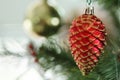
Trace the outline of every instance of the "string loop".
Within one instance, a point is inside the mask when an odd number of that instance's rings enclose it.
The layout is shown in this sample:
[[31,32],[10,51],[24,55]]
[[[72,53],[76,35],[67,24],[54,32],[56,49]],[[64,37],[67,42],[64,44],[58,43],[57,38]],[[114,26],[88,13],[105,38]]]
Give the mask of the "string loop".
[[92,1],[93,0],[87,0],[88,5],[91,5]]

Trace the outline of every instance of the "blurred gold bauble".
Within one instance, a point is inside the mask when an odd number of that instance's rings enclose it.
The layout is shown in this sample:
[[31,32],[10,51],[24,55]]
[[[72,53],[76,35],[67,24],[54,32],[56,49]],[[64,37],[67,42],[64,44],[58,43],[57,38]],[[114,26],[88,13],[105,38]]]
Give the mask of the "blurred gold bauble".
[[56,7],[51,6],[48,4],[48,0],[43,0],[39,2],[38,2],[35,4],[29,9],[28,9],[27,13],[25,17],[24,24],[25,29],[29,32],[28,33],[32,32],[33,33],[36,35],[41,36],[48,37],[56,33],[60,27],[61,25],[61,18],[58,12],[55,8]]

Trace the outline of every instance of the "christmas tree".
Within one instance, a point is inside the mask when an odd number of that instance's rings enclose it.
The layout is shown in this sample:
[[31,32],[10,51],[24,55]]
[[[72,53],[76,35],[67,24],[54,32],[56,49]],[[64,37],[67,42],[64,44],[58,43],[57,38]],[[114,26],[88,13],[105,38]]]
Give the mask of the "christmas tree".
[[[97,64],[93,70],[91,71],[89,75],[83,76],[78,68],[75,63],[71,55],[71,53],[69,49],[68,37],[69,31],[68,33],[68,29],[71,24],[71,20],[70,20],[67,22],[65,22],[61,21],[60,17],[58,15],[58,19],[59,19],[61,23],[62,24],[58,26],[63,26],[60,31],[58,27],[58,32],[53,35],[48,36],[40,34],[38,35],[43,36],[47,37],[46,38],[46,41],[38,48],[40,48],[38,52],[36,53],[40,53],[36,56],[39,60],[39,62],[38,63],[43,66],[46,70],[52,68],[52,69],[56,69],[56,66],[59,65],[62,67],[62,70],[58,70],[58,73],[62,73],[65,76],[67,76],[67,79],[64,80],[119,80],[120,78],[119,69],[120,65],[119,63],[119,59],[120,51],[119,53],[120,48],[119,43],[120,43],[120,39],[119,35],[118,35],[120,31],[119,30],[120,23],[119,14],[120,2],[119,0],[112,0],[106,1],[108,0],[103,0],[97,1],[97,0],[93,2],[98,2],[100,4],[98,5],[103,5],[105,10],[108,12],[110,17],[112,17],[114,26],[114,29],[117,33],[112,32],[110,29],[107,29],[107,34],[108,33],[106,41],[107,42],[107,46],[105,47],[104,51],[100,57],[100,58]],[[74,15],[68,15],[73,17],[78,16],[78,15],[77,11]],[[91,1],[93,0],[86,0],[88,1],[88,5],[91,4]],[[51,10],[50,11],[51,13],[55,14],[57,13]],[[50,29],[44,29],[47,31],[53,30],[52,28]],[[50,16],[51,16],[50,14],[46,14]],[[110,26],[107,25],[105,26],[108,26],[107,28]],[[50,8],[49,5],[48,8]],[[102,17],[104,15],[103,13]],[[52,18],[54,16],[50,17]],[[35,17],[31,18],[34,19],[34,18]],[[111,25],[111,24],[112,23],[108,24]],[[43,59],[45,60],[40,60]],[[37,12],[37,9],[36,10]],[[104,21],[103,22],[104,24]]]
[[[62,25],[63,21],[60,22],[62,22],[60,26],[63,25],[64,25],[62,30],[53,35],[48,36],[40,34],[39,35],[45,36],[47,37],[45,42],[41,45],[39,51],[36,53],[40,53],[36,56],[39,60],[39,64],[40,64],[46,69],[52,68],[55,69],[56,65],[61,65],[62,69],[60,72],[66,76],[67,76],[67,80],[119,80],[119,46],[119,35],[116,35],[116,33],[114,37],[114,34],[110,31],[108,32],[107,41],[107,46],[105,48],[104,53],[100,56],[100,60],[98,62],[96,66],[93,70],[89,75],[83,76],[76,65],[70,53],[71,53],[68,46],[69,46],[68,41],[68,29],[65,29],[66,26],[70,26],[70,22],[63,24]],[[105,9],[109,12],[111,17],[114,19],[114,23],[116,27],[114,28],[117,30],[117,34],[119,34],[119,24],[120,24],[117,12],[119,12],[119,2],[118,0],[104,1],[100,0],[102,1],[98,1],[101,6],[103,4]],[[50,29],[46,29],[48,35]],[[54,11],[50,10],[50,12],[56,14]],[[46,59],[42,61],[41,58],[42,58]],[[51,31],[52,30],[55,30],[53,29],[51,27]],[[46,14],[50,16],[52,15],[48,14]],[[86,0],[89,1],[93,1],[91,0]],[[49,5],[48,8],[50,8]],[[77,16],[76,14],[75,16]]]
[[[26,16],[24,22],[25,27],[29,27],[31,27],[29,31],[28,28],[26,28],[26,32],[30,35],[31,39],[31,43],[28,46],[29,53],[35,58],[35,62],[41,67],[43,68],[42,70],[47,73],[52,75],[56,75],[54,77],[48,76],[50,77],[44,75],[45,80],[120,80],[120,35],[119,37],[120,31],[120,0],[88,0],[84,1],[85,3],[89,5],[89,1],[94,4],[91,5],[94,6],[95,12],[94,14],[98,17],[102,17],[101,22],[105,23],[106,31],[107,35],[106,40],[107,45],[105,46],[103,51],[102,51],[98,61],[93,69],[87,75],[83,75],[77,65],[73,58],[70,50],[69,37],[69,29],[72,24],[72,22],[73,18],[77,17],[85,13],[77,11],[79,10],[77,7],[75,11],[71,11],[71,15],[65,16],[60,16],[63,15],[59,12],[61,12],[59,9],[56,5],[51,4],[50,0],[43,0],[43,2],[41,2],[41,5],[38,1],[33,7],[32,5],[32,9],[30,8],[26,14]],[[96,4],[100,6],[105,10],[101,12],[97,5]],[[70,3],[66,3],[67,6]],[[107,12],[108,13],[104,13],[104,11]],[[111,18],[106,18],[109,16]],[[30,25],[25,25],[25,24],[29,24]],[[81,2],[80,0],[77,2]],[[44,74],[43,72],[42,75]],[[60,77],[59,79],[57,78]]]

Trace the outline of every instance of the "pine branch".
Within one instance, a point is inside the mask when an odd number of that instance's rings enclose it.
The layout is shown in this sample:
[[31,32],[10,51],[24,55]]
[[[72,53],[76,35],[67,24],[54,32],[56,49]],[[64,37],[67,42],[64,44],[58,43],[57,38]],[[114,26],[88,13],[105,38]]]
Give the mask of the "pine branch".
[[104,4],[105,8],[107,9],[111,9],[111,8],[115,9],[116,7],[116,9],[120,7],[120,0],[108,0],[110,1],[106,0],[95,0],[100,2],[98,3]]

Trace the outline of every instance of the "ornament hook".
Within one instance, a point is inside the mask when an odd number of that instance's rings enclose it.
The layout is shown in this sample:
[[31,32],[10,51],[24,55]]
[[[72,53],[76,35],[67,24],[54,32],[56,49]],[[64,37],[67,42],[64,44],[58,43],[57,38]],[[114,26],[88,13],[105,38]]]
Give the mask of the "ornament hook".
[[91,6],[92,2],[92,0],[87,0],[88,8],[86,8],[85,13],[86,14],[94,14],[94,8],[95,7]]
[[85,14],[92,14],[90,15],[94,14],[94,7],[88,7],[87,9],[86,7]]

